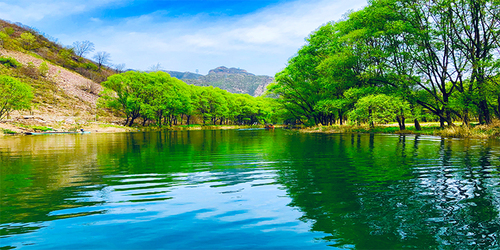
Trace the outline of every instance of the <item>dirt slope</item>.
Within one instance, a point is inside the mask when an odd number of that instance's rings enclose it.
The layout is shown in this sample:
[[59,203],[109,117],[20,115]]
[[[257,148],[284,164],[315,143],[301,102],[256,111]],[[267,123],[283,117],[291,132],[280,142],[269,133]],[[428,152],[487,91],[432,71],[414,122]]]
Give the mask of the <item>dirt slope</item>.
[[54,100],[52,103],[43,101],[34,106],[31,111],[14,111],[7,118],[0,122],[0,129],[7,129],[11,131],[19,133],[33,131],[33,126],[38,126],[51,127],[59,131],[72,130],[82,128],[96,132],[115,132],[129,130],[124,128],[109,126],[99,126],[99,124],[106,123],[117,123],[121,120],[111,116],[107,119],[98,121],[96,105],[98,94],[102,89],[101,85],[94,82],[76,73],[42,59],[23,53],[15,51],[8,51],[4,49],[0,49],[0,56],[7,57],[12,57],[24,65],[32,63],[37,67],[45,61],[49,68],[47,79],[55,85]]

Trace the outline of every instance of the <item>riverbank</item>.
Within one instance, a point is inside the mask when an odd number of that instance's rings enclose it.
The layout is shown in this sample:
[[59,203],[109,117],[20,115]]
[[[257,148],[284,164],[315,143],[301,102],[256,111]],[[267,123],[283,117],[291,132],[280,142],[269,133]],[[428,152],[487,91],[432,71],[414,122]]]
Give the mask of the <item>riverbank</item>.
[[234,129],[257,128],[264,128],[264,125],[201,125],[197,124],[193,125],[182,125],[159,127],[152,126],[144,127],[139,126],[135,127],[129,127],[121,125],[116,122],[86,121],[80,120],[64,120],[49,123],[42,120],[37,117],[29,117],[25,119],[21,119],[4,121],[0,121],[0,136],[7,135],[11,135],[24,134],[34,132],[70,132],[83,130],[93,133],[113,133],[128,132],[151,131],[174,130],[198,130],[221,129]]
[[457,126],[441,129],[437,123],[421,123],[422,130],[416,130],[415,127],[408,124],[405,130],[400,130],[398,124],[392,124],[377,126],[371,128],[367,125],[344,125],[322,126],[317,126],[301,129],[298,131],[305,133],[378,133],[401,134],[412,134],[431,135],[444,137],[463,138],[474,138],[489,139],[496,138],[500,139],[500,121],[496,120],[491,125],[474,125],[470,127]]

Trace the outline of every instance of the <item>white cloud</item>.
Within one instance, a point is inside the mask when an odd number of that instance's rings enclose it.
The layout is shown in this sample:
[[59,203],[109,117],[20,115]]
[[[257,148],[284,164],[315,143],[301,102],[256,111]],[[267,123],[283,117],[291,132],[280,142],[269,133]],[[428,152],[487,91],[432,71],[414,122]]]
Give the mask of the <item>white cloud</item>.
[[[74,33],[60,33],[43,30],[58,38],[65,44],[71,44],[75,41],[88,40],[94,42],[97,51],[106,51],[110,53],[114,63],[125,63],[127,67],[144,70],[157,63],[161,63],[166,70],[193,71],[198,69],[203,73],[218,66],[239,67],[257,74],[273,75],[284,67],[289,59],[305,42],[305,38],[320,26],[330,21],[340,19],[344,13],[351,9],[357,10],[366,5],[366,0],[353,0],[348,2],[341,0],[298,0],[272,6],[253,13],[237,16],[222,16],[216,17],[201,13],[195,16],[168,17],[168,12],[160,11],[137,17],[130,17],[116,20],[111,24],[102,18],[88,17],[88,27],[74,27]],[[71,1],[67,0],[56,4],[42,3],[38,6],[30,5],[23,18],[9,18],[13,21],[48,18],[58,12],[65,12],[67,16],[80,13],[112,4],[123,4],[122,0],[113,0]],[[0,3],[0,18],[3,18],[2,10],[12,5]],[[23,10],[8,11],[10,16],[20,15]],[[37,13],[34,9],[42,12]]]
[[46,18],[52,18],[57,17],[57,18],[70,16],[79,13],[87,12],[99,8],[113,4],[116,5],[124,2],[121,0],[88,0],[84,1],[78,0],[63,0],[59,1],[49,0],[39,0],[35,1],[31,0],[8,0],[0,3],[0,18],[16,22],[20,22],[26,24],[36,22]]

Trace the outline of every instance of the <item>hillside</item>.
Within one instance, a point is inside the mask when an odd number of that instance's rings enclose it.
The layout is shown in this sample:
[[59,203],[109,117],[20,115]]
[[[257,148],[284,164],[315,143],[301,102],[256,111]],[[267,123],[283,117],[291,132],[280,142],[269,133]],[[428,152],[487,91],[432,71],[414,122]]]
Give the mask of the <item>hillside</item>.
[[35,127],[51,127],[62,130],[76,129],[102,119],[117,119],[110,113],[96,107],[99,93],[102,89],[100,83],[116,72],[105,66],[99,69],[95,62],[78,56],[69,48],[51,41],[37,31],[29,27],[0,20],[0,74],[15,78],[31,86],[34,96],[31,109],[22,111],[14,111],[1,121],[0,128],[8,129],[15,132],[31,131]]
[[171,76],[177,78],[181,80],[188,79],[198,79],[198,78],[203,76],[204,75],[189,72],[185,72],[171,71],[164,71],[166,72]]
[[221,66],[211,70],[205,76],[188,72],[183,73],[172,71],[167,71],[170,75],[190,84],[198,86],[214,86],[228,91],[232,93],[239,93],[248,94],[252,96],[259,96],[263,94],[267,85],[275,79],[269,76],[258,76],[247,72],[246,70]]
[[[7,76],[29,86],[34,94],[29,110],[12,111],[0,113],[0,134],[15,132],[27,132],[37,130],[45,130],[72,131],[83,128],[87,130],[102,131],[125,130],[115,124],[123,124],[122,110],[111,111],[98,106],[98,99],[102,88],[101,83],[120,71],[77,55],[71,47],[61,45],[32,28],[19,24],[0,20],[0,76]],[[273,77],[265,76],[257,76],[244,70],[233,68],[219,67],[210,71],[208,75],[203,75],[186,72],[168,72],[171,76],[181,79],[186,83],[201,86],[210,86],[218,87],[233,93],[244,93],[256,96],[262,95],[266,85],[273,81]],[[7,100],[11,94],[7,91],[8,87],[3,87],[3,99]]]

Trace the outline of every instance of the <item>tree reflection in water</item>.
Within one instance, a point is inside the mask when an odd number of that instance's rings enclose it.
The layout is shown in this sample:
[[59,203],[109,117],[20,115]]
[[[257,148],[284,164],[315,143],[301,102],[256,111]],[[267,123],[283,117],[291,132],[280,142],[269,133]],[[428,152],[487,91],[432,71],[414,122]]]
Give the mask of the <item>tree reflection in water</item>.
[[[217,196],[224,205],[227,190],[222,187],[238,187],[248,185],[246,191],[238,188],[228,190],[251,196],[261,184],[272,194],[278,189],[284,189],[288,197],[276,197],[276,204],[282,203],[301,211],[300,219],[316,235],[327,235],[321,238],[333,246],[363,249],[434,248],[500,248],[499,238],[500,226],[500,145],[499,141],[443,139],[437,137],[406,135],[342,134],[303,134],[279,130],[221,131],[205,131],[118,134],[83,136],[25,137],[2,139],[0,145],[0,233],[0,237],[13,237],[31,232],[42,231],[47,222],[69,218],[105,214],[108,206],[125,207],[134,203],[144,206],[162,202],[160,207],[166,211],[176,208],[171,191],[181,187],[197,188],[208,183],[207,189],[221,189]],[[285,212],[288,207],[271,207],[266,203],[254,208]],[[246,219],[254,213],[240,209],[238,213]],[[296,221],[296,217],[284,218],[266,218],[278,221]],[[263,234],[256,226],[254,234]],[[204,199],[203,194],[192,198]]]
[[494,145],[497,151],[492,151],[492,145],[496,142],[445,139],[409,135],[393,136],[378,136],[372,135],[309,135],[309,140],[300,140],[294,137],[287,138],[291,151],[288,155],[293,161],[283,162],[283,166],[278,173],[279,179],[286,187],[293,202],[289,205],[300,209],[305,214],[301,219],[313,222],[312,230],[327,232],[329,236],[324,239],[332,241],[332,245],[345,247],[393,249],[398,248],[438,248],[453,246],[458,248],[481,247],[499,247],[500,219],[499,221],[500,195],[499,183],[500,174],[498,145]]

